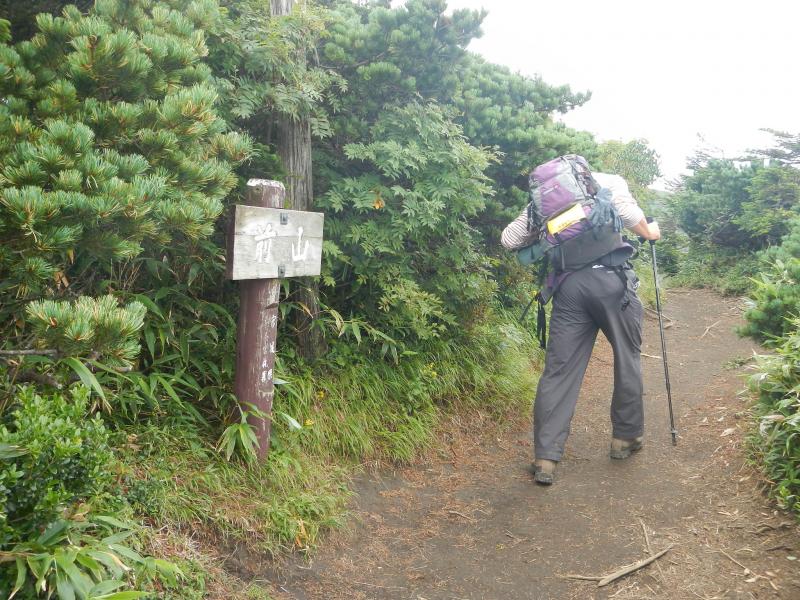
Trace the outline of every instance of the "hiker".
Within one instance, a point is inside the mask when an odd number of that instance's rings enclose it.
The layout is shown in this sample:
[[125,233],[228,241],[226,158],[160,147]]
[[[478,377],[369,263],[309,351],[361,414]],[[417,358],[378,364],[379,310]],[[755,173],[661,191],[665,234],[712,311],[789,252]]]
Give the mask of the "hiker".
[[[568,155],[540,166],[531,173],[531,194],[534,200],[502,233],[501,244],[508,249],[536,248],[540,239],[549,243],[542,267],[551,270],[538,297],[540,320],[544,319],[544,303],[553,298],[549,340],[546,344],[545,368],[538,385],[534,407],[534,480],[543,485],[552,485],[556,465],[561,459],[582,382],[598,332],[602,330],[612,347],[614,356],[614,388],[611,405],[612,438],[611,458],[625,459],[642,446],[644,417],[642,397],[643,389],[640,359],[643,308],[636,294],[638,283],[629,261],[635,250],[621,237],[620,224],[646,240],[659,240],[660,232],[657,222],[648,223],[622,176],[591,172],[582,156]],[[590,202],[596,202],[592,211],[601,227],[590,234],[580,234],[594,217],[589,213],[581,223],[565,220],[566,228],[547,236],[548,223],[566,219],[567,211],[547,215],[553,197],[538,196],[560,187],[551,183],[558,179],[561,183],[575,175]],[[572,242],[562,240],[570,230],[579,232]],[[541,344],[545,347],[545,328],[540,322]],[[581,209],[581,202],[573,202],[572,211]]]

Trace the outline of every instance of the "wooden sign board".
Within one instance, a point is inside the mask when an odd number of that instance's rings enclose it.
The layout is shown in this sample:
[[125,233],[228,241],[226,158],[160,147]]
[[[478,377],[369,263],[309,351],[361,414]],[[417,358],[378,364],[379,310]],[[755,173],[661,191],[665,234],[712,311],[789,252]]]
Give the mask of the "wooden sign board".
[[241,205],[235,205],[233,218],[232,249],[227,258],[226,276],[231,280],[269,279],[320,275],[321,265],[324,214],[318,213]]

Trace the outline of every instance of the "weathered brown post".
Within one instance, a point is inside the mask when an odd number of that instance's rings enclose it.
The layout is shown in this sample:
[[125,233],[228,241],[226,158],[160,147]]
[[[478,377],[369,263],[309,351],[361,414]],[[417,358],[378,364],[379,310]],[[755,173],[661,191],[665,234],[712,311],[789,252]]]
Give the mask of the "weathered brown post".
[[264,460],[268,454],[272,406],[274,395],[274,368],[276,348],[280,280],[284,278],[316,276],[320,274],[323,237],[324,214],[283,209],[285,189],[282,183],[268,180],[249,180],[247,186],[247,204],[234,206],[228,237],[226,275],[229,279],[241,281],[241,303],[238,321],[236,366],[234,388],[239,403],[246,409],[251,405],[262,411],[263,416],[253,415],[250,422],[256,432],[259,459]]
[[[271,425],[271,413],[274,394],[274,369],[276,346],[280,279],[245,279],[240,282],[240,306],[237,331],[237,349],[234,390],[239,403],[245,407],[250,403],[264,413],[266,417],[253,416],[250,421],[259,442],[258,459],[265,460],[268,454]],[[267,208],[282,208],[285,196],[285,189],[282,183],[276,181],[252,179],[247,182],[246,205]],[[230,256],[231,269],[233,260]]]

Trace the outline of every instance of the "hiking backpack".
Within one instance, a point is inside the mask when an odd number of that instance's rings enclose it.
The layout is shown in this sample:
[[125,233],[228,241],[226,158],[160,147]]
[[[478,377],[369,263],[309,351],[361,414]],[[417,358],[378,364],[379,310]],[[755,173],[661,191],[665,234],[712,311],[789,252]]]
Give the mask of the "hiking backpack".
[[[612,200],[610,190],[601,188],[592,176],[588,163],[582,156],[571,154],[556,158],[535,168],[529,175],[530,201],[527,208],[527,225],[529,233],[534,233],[534,243],[518,251],[518,259],[524,264],[542,263],[539,272],[541,288],[523,313],[523,320],[533,302],[538,302],[537,333],[542,348],[546,348],[547,332],[545,306],[552,296],[558,284],[567,273],[581,269],[616,251],[622,251],[626,260],[634,251],[622,238],[622,222]],[[628,281],[634,273],[618,265],[615,270],[625,286],[621,310],[628,306]]]
[[527,210],[529,232],[538,232],[533,245],[519,251],[518,255],[521,262],[529,264],[547,255],[555,273],[575,271],[624,246],[621,221],[611,199],[609,190],[602,189],[593,178],[587,162],[582,156],[572,154],[556,158],[535,168],[529,175],[530,201]]

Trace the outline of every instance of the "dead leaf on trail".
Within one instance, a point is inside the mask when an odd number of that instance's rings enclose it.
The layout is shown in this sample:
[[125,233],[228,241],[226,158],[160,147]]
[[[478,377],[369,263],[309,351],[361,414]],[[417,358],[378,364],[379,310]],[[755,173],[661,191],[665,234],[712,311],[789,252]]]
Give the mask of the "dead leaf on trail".
[[731,435],[736,432],[736,428],[729,428],[725,430],[724,430],[720,437],[726,437]]

